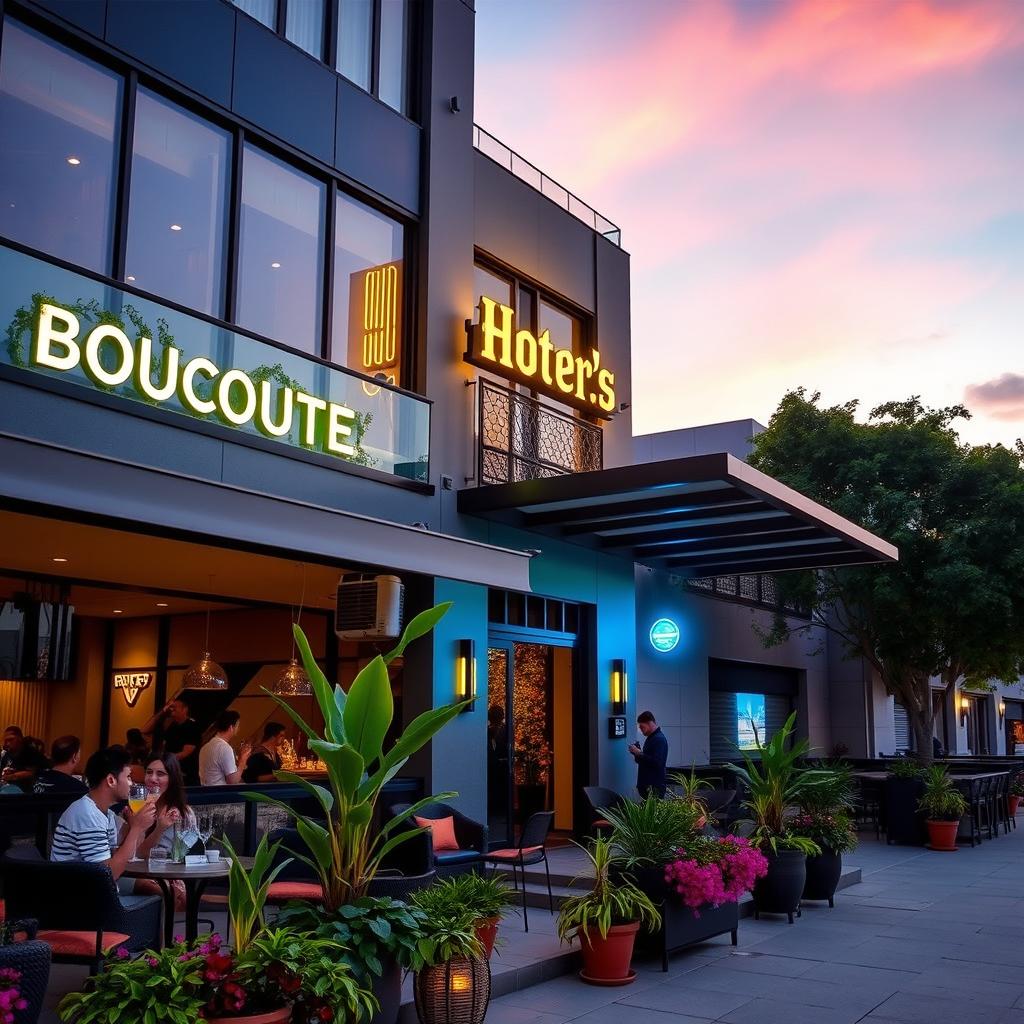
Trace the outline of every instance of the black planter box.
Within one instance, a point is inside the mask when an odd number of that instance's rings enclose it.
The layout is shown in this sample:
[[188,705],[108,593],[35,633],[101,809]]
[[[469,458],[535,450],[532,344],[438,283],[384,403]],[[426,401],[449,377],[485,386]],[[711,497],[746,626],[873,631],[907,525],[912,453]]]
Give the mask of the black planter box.
[[902,778],[890,776],[885,782],[886,820],[886,838],[888,844],[924,845],[927,841],[927,832],[923,817],[917,810],[917,805],[924,791],[924,781],[913,778]]
[[662,919],[661,927],[656,932],[641,930],[637,938],[641,947],[661,954],[662,970],[667,972],[669,954],[691,945],[725,934],[730,934],[733,946],[738,943],[739,906],[735,903],[724,904],[716,908],[707,905],[699,909],[699,917],[694,917],[694,911],[669,892],[664,880],[664,869],[646,869],[635,872],[636,883],[650,898],[658,909]]

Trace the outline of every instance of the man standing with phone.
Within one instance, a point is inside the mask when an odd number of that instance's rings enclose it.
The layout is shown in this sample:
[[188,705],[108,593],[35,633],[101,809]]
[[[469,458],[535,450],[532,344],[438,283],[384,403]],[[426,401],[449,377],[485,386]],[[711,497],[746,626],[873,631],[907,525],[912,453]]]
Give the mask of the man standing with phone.
[[645,738],[642,749],[637,741],[631,744],[628,750],[638,765],[637,788],[641,797],[645,798],[652,793],[660,797],[664,797],[667,784],[666,772],[668,749],[667,739],[658,725],[652,712],[644,711],[637,718],[638,728]]

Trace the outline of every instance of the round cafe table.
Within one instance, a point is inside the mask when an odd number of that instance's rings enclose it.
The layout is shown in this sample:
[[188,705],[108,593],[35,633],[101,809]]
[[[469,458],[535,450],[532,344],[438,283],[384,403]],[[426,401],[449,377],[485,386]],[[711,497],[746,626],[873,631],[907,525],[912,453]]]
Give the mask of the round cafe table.
[[151,879],[159,885],[165,902],[164,927],[164,944],[169,945],[173,942],[175,907],[175,896],[172,881],[179,880],[184,883],[186,895],[185,922],[185,937],[188,942],[193,942],[197,938],[199,905],[204,891],[211,880],[226,879],[229,874],[228,860],[222,857],[218,862],[192,866],[181,863],[166,862],[156,865],[144,860],[128,863],[121,877]]

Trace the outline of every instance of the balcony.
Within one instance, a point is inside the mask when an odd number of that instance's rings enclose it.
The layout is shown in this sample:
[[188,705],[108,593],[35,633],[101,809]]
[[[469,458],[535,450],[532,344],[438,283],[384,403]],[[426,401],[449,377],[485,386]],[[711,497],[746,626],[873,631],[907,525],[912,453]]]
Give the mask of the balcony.
[[499,386],[480,378],[477,478],[479,485],[501,484],[552,477],[601,469],[603,464],[603,437],[601,428],[551,408],[536,400]]
[[0,374],[21,383],[47,388],[79,399],[268,450],[362,473],[425,483],[428,479],[430,402],[387,384],[252,336],[214,320],[196,316],[99,277],[78,272],[7,245],[0,245]]
[[516,153],[478,125],[474,125],[473,134],[474,148],[525,182],[616,246],[621,247],[621,229],[600,214],[570,191],[550,178],[534,165]]

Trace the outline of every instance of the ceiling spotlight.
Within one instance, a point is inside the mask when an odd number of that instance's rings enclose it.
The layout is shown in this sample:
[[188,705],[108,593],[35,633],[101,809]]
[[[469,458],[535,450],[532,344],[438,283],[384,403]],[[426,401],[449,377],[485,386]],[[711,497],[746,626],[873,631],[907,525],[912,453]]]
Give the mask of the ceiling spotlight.
[[274,269],[279,269],[281,266],[280,262],[271,262],[271,267]]
[[52,561],[56,563],[65,563],[69,560],[65,557],[52,557]]
[[133,282],[136,280],[135,276],[131,275],[127,275],[125,279],[129,282]]
[[72,166],[79,166],[82,161],[78,158],[73,156],[67,157],[67,163]]
[[181,225],[177,224],[173,224],[169,226],[172,231],[181,231],[182,229]]
[[122,609],[113,609],[113,614],[123,614]]
[[166,602],[157,602],[156,605],[158,607],[168,607],[168,603]]

